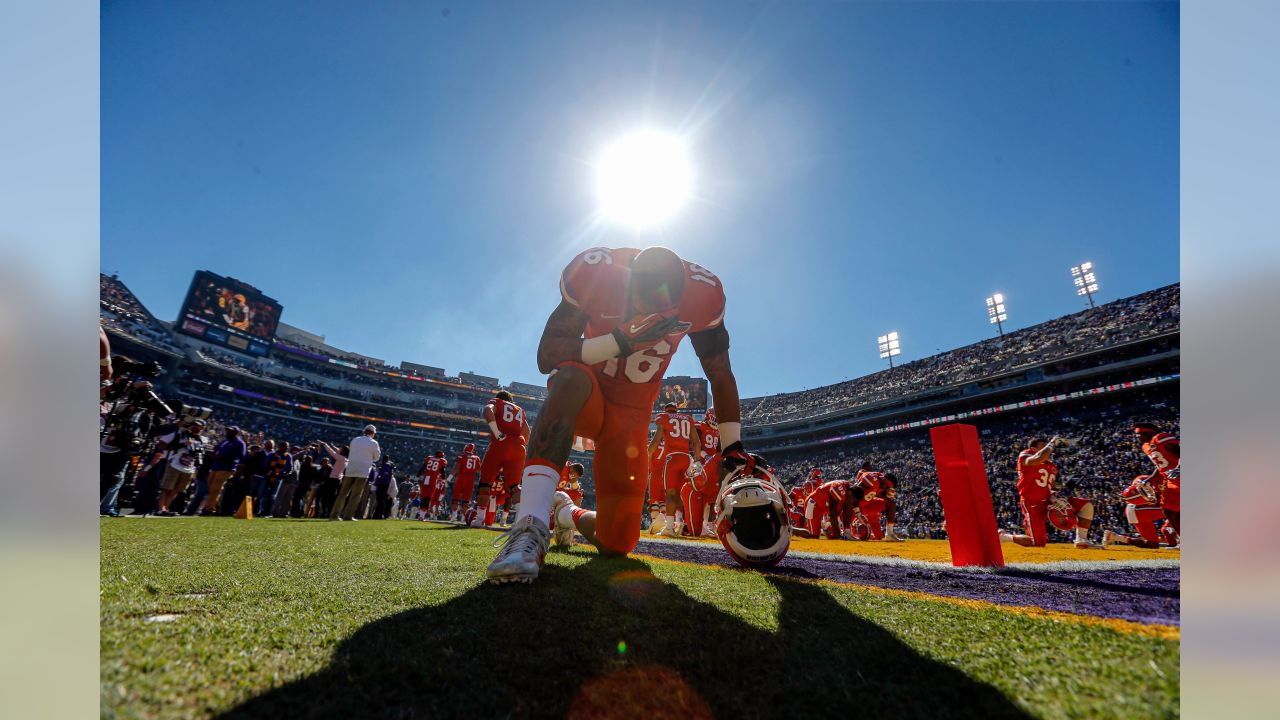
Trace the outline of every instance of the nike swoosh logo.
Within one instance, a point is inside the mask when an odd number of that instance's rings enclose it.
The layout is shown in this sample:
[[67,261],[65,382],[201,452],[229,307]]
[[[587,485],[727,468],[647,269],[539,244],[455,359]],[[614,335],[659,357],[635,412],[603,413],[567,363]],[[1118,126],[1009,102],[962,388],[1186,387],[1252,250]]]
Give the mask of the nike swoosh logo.
[[633,324],[630,328],[630,333],[633,334],[638,333],[651,323],[647,322],[638,326]]

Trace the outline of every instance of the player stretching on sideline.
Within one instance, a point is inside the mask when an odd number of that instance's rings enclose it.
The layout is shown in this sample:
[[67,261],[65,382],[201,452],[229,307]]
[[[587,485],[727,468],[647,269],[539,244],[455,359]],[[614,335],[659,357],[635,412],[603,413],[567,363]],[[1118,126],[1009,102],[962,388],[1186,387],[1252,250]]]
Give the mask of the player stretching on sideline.
[[446,486],[452,485],[453,489],[451,504],[452,508],[448,521],[457,522],[460,518],[461,512],[470,501],[474,489],[476,476],[479,471],[481,463],[480,457],[474,453],[475,445],[469,442],[464,448],[463,453],[457,457],[454,467],[446,481]]
[[[1059,470],[1057,465],[1051,461],[1052,451],[1060,439],[1056,436],[1047,442],[1040,438],[1032,439],[1028,448],[1022,451],[1017,458],[1018,479],[1017,488],[1021,501],[1027,534],[1000,533],[1001,542],[1009,542],[1028,547],[1044,547],[1047,543],[1047,524]],[[1079,549],[1097,548],[1101,546],[1088,543],[1087,534],[1094,515],[1092,502],[1084,498],[1072,497],[1066,500],[1069,515],[1075,516],[1075,547]],[[1069,492],[1073,488],[1068,484],[1066,488]]]
[[680,535],[686,516],[682,511],[681,490],[690,469],[694,467],[693,449],[701,447],[702,440],[697,427],[690,416],[678,414],[675,402],[665,404],[664,411],[655,420],[656,430],[649,446],[649,453],[653,453],[661,442],[664,448],[661,468],[651,470],[650,495],[651,501],[661,498],[665,501],[665,525],[657,535],[676,537]]
[[702,421],[696,426],[701,440],[701,447],[696,451],[699,462],[694,464],[681,488],[681,496],[689,535],[712,537],[716,536],[712,515],[719,488],[719,433],[714,408],[708,408]]
[[529,428],[523,409],[516,405],[507,391],[498,391],[485,407],[483,415],[492,435],[481,464],[478,497],[479,513],[477,517],[478,524],[486,524],[493,521],[492,513],[496,502],[491,502],[491,495],[496,495],[499,489],[497,482],[499,474],[503,475],[507,486],[517,485],[526,457],[526,444],[529,437]]
[[[718,278],[698,265],[684,261],[668,248],[652,247],[645,250],[594,248],[579,254],[563,272],[560,283],[562,300],[548,319],[538,350],[539,369],[550,374],[549,393],[530,437],[529,456],[522,477],[522,498],[514,526],[505,536],[506,543],[486,572],[493,582],[533,581],[539,574],[551,535],[545,519],[552,516],[557,544],[570,545],[575,529],[606,554],[628,554],[638,542],[648,469],[648,424],[664,373],[682,338],[688,334],[712,388],[724,449],[721,460],[722,475],[754,465],[740,442],[739,394],[729,361],[729,336],[723,324],[726,299]],[[596,512],[580,509],[555,488],[575,435],[595,440]]]
[[446,463],[443,451],[428,455],[424,460],[418,473],[421,478],[421,489],[420,496],[422,500],[420,507],[422,514],[421,518],[424,522],[434,518],[438,510],[438,505],[442,497],[440,486],[441,475],[445,467]]

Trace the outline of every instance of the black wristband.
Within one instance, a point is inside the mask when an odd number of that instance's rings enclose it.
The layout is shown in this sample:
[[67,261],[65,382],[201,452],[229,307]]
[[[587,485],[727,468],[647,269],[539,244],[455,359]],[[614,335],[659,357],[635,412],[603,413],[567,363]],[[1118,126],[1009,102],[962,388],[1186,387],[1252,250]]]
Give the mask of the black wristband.
[[625,333],[621,332],[621,328],[615,328],[611,333],[618,345],[619,351],[618,357],[627,357],[631,355],[633,351],[631,344]]

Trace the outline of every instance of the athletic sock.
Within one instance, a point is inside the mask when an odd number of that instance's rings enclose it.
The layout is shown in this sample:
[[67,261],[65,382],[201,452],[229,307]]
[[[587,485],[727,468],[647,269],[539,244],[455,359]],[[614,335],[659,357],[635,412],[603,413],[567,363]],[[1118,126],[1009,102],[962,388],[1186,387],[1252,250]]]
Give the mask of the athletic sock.
[[1004,543],[1008,543],[1013,541],[1013,535],[1009,533],[1005,532],[1001,532],[999,535],[1000,542]]
[[574,523],[574,511],[578,509],[571,501],[561,507],[555,519],[557,525],[565,527],[577,527]]
[[521,481],[521,500],[516,511],[516,523],[529,515],[544,520],[549,517],[556,486],[560,477],[559,471],[548,464],[540,464],[535,461],[524,468]]
[[670,514],[665,514],[665,524],[664,528],[670,528],[672,532],[676,532],[676,515]]
[[1087,543],[1087,529],[1076,526],[1075,530],[1076,542],[1079,543]]

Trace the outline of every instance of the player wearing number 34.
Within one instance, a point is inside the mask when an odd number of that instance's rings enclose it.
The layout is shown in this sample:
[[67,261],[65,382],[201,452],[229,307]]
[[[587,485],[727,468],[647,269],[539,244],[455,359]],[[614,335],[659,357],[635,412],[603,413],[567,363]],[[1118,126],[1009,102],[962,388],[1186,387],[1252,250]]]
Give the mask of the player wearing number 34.
[[[729,361],[729,335],[724,325],[725,295],[719,279],[709,271],[664,247],[635,248],[592,248],[572,259],[560,278],[561,301],[549,317],[538,348],[538,367],[550,376],[548,397],[532,428],[522,480],[522,498],[514,524],[497,559],[487,569],[493,582],[532,581],[539,573],[553,528],[557,544],[572,544],[575,530],[605,553],[627,554],[638,544],[648,470],[648,427],[663,375],[685,335],[689,337],[709,381],[720,422],[722,445],[721,477],[752,463],[741,444],[738,388]],[[575,435],[595,441],[594,471],[598,509],[593,512],[578,508],[555,488]]]

